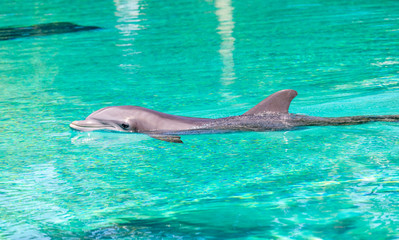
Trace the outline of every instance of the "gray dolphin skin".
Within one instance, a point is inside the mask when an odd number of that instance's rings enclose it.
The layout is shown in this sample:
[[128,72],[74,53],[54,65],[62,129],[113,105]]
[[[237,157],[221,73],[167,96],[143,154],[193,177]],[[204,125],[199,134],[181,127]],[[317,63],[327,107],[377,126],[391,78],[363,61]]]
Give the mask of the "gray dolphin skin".
[[245,131],[268,131],[291,130],[299,127],[310,126],[323,126],[354,125],[380,121],[383,122],[399,122],[399,115],[367,116],[333,117],[317,117],[288,113],[288,109],[292,100],[297,96],[297,91],[288,89],[274,93],[265,99],[248,111],[241,115],[216,119],[202,118],[186,117],[168,114],[136,106],[116,106],[106,107],[96,111],[91,114],[83,121],[73,121],[70,125],[71,128],[82,131],[106,130],[113,131],[141,133],[147,134],[151,137],[168,142],[183,143],[179,135],[207,133],[219,133]]
[[0,28],[0,41],[5,40],[9,40],[19,38],[50,35],[75,32],[92,30],[101,29],[100,27],[94,26],[83,26],[68,22],[56,22],[52,23],[39,24],[30,26],[22,27],[14,27]]

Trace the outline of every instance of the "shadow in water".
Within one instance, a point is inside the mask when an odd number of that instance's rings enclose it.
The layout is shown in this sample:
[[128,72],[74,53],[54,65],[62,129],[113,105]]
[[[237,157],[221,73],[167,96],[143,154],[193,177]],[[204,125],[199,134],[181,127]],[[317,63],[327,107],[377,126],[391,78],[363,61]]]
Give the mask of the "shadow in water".
[[263,232],[271,229],[271,227],[263,226],[255,226],[251,227],[247,226],[243,227],[237,226],[224,226],[224,227],[208,225],[205,223],[200,224],[196,223],[196,224],[171,218],[154,218],[150,219],[124,219],[126,222],[122,224],[116,224],[112,226],[100,228],[85,232],[83,238],[86,239],[106,239],[110,238],[114,239],[123,238],[166,239],[174,238],[183,239],[201,238],[212,239],[244,238],[248,236],[260,235],[258,236],[261,237]]
[[74,32],[94,30],[102,29],[101,27],[93,26],[83,26],[68,22],[56,22],[54,23],[50,23],[40,24],[24,27],[12,27],[0,28],[0,41],[16,39],[17,38],[32,37],[39,36],[43,36],[57,34],[69,33]]

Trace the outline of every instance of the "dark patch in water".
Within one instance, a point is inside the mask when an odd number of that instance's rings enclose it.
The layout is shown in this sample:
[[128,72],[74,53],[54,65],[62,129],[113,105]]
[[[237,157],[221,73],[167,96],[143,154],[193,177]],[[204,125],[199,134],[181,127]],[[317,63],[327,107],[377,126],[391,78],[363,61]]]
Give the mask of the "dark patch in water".
[[244,238],[249,236],[268,237],[263,235],[265,230],[271,230],[271,226],[244,227],[236,226],[225,226],[223,227],[204,224],[192,223],[171,218],[154,218],[150,219],[120,219],[126,222],[124,223],[115,224],[111,226],[82,232],[59,232],[54,229],[53,231],[48,231],[46,235],[51,238],[58,239],[58,238],[81,239],[221,239]]
[[83,26],[68,22],[57,22],[51,23],[40,24],[24,27],[14,27],[0,28],[0,41],[9,40],[19,38],[28,37],[43,36],[57,34],[69,33],[74,32],[94,30],[101,29],[100,27],[94,26]]

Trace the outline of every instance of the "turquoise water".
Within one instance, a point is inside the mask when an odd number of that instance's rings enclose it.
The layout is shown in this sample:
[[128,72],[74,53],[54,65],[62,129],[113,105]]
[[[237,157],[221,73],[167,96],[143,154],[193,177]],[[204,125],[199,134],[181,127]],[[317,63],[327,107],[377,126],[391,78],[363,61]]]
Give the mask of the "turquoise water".
[[171,1],[167,0],[59,1],[0,1],[0,27],[65,21],[83,25],[101,26],[103,30],[0,41],[0,128],[0,238],[11,239],[399,239],[399,123],[376,123],[356,126],[312,127],[296,131],[182,136],[184,144],[173,144],[156,140],[143,135],[102,132],[75,132],[68,127],[71,121],[84,119],[88,114],[102,107],[116,105],[137,105],[177,115],[214,118],[241,114],[275,91],[288,88],[297,90],[299,94],[290,107],[291,112],[317,116],[334,116],[399,114],[399,1],[387,0],[294,0],[290,1],[270,0],[190,0]]

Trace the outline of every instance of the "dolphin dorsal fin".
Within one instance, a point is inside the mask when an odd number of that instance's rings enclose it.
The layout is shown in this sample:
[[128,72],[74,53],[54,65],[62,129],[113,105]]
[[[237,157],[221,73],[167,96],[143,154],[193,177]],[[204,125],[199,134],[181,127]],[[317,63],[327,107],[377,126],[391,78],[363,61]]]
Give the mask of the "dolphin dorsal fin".
[[267,112],[280,113],[288,113],[288,109],[292,100],[297,96],[297,92],[295,90],[285,89],[287,90],[282,90],[275,93],[271,95],[252,108],[248,111],[243,114],[244,115],[251,115],[256,114],[254,115],[262,114]]

